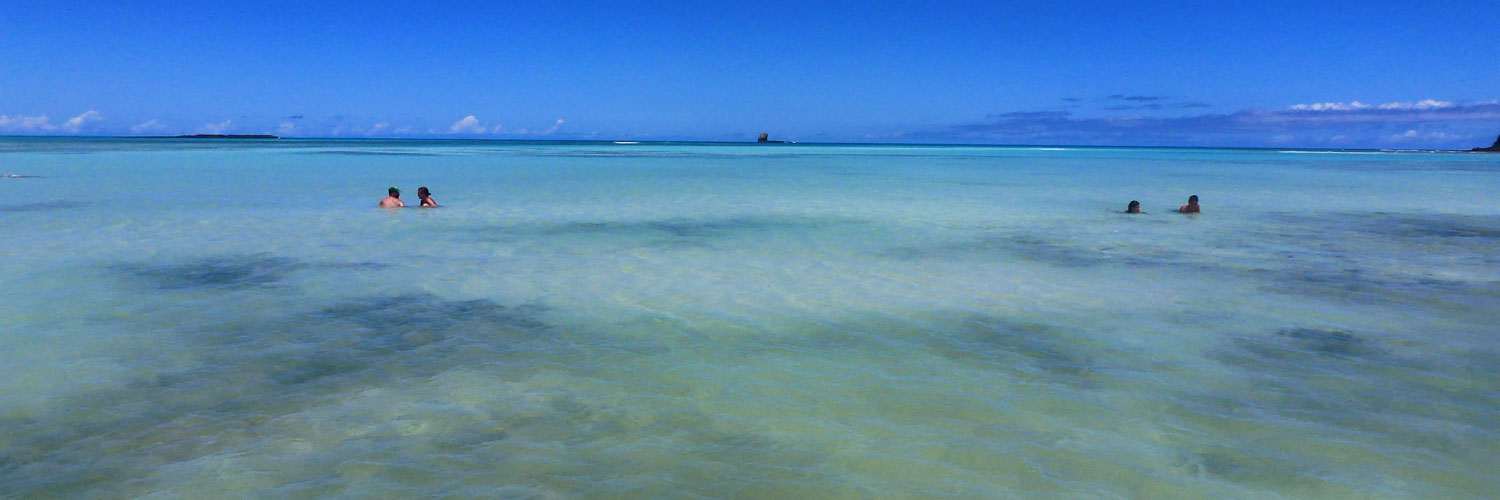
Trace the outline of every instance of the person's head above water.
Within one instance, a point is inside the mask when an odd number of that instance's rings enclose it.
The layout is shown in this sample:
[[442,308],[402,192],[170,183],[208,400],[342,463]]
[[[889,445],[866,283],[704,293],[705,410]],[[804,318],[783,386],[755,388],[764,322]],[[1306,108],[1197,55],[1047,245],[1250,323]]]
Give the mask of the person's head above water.
[[1199,202],[1198,195],[1191,195],[1188,200],[1188,204],[1184,205],[1178,209],[1179,213],[1200,213]]
[[400,190],[394,186],[389,188],[388,189],[388,196],[380,201],[378,205],[384,208],[395,208],[404,207],[404,202],[399,199],[400,194]]
[[1133,200],[1128,203],[1126,213],[1140,213],[1140,204],[1137,200]]
[[417,194],[421,202],[421,207],[436,207],[440,205],[432,198],[430,190],[427,187],[423,186],[418,188]]

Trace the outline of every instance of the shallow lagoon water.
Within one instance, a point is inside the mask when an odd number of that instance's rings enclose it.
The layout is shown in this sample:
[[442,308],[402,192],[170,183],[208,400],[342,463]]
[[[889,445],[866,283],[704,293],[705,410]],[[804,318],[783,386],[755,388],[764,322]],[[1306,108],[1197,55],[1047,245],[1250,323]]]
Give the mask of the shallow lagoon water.
[[[154,497],[501,496],[514,497],[1487,498],[1500,488],[1500,357],[1494,311],[1500,310],[1500,158],[1485,155],[1150,149],[362,141],[160,141],[109,139],[0,139],[0,171],[41,176],[0,180],[0,276],[0,496]],[[373,209],[388,185],[432,187],[441,209]],[[1190,193],[1203,197],[1203,215],[1170,214]],[[1143,201],[1146,215],[1118,214],[1130,199]]]

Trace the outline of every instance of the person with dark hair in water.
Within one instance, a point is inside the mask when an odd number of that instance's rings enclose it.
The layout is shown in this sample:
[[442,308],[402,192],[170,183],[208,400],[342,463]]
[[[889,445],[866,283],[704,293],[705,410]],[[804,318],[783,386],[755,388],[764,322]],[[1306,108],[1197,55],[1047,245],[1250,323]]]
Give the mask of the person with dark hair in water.
[[1140,207],[1139,201],[1133,200],[1129,202],[1127,209],[1124,213],[1131,214],[1138,214],[1142,213]]
[[1200,213],[1199,201],[1197,195],[1191,195],[1188,200],[1188,204],[1181,206],[1178,211],[1180,213]]
[[400,208],[405,206],[403,201],[399,199],[400,191],[397,187],[390,187],[388,190],[388,196],[379,202],[378,206],[382,208]]
[[431,194],[428,188],[424,186],[418,188],[417,195],[420,201],[420,207],[438,207],[439,205],[431,198]]

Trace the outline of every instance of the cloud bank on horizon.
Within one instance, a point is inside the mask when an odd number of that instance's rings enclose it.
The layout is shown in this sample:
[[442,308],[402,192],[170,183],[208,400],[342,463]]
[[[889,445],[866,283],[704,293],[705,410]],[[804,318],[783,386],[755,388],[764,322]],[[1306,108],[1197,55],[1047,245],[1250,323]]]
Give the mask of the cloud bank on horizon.
[[[1044,144],[1225,146],[1370,147],[1400,147],[1450,149],[1468,149],[1500,132],[1500,102],[1456,102],[1428,99],[1419,101],[1368,104],[1358,101],[1296,104],[1280,108],[1246,109],[1228,112],[1167,115],[1129,114],[1086,114],[1067,109],[1053,109],[996,113],[979,120],[914,134],[929,139],[951,138],[957,141]],[[1164,104],[1161,97],[1111,95],[1107,100],[1145,102],[1149,105],[1103,107],[1105,111],[1183,109],[1209,107],[1195,102]],[[1075,97],[1063,101],[1078,102]]]
[[[1099,98],[1065,97],[1059,107],[997,113],[965,123],[902,129],[893,125],[887,133],[853,137],[834,137],[834,141],[945,143],[1204,146],[1465,149],[1488,142],[1500,129],[1500,101],[1460,102],[1430,99],[1369,104],[1357,100],[1303,103],[1276,108],[1255,108],[1224,112],[1191,113],[1213,105],[1166,96],[1114,94]],[[565,119],[557,119],[547,127],[506,129],[499,123],[486,123],[471,113],[444,127],[398,125],[379,120],[367,125],[353,125],[343,116],[329,117],[319,125],[307,123],[303,114],[275,117],[261,124],[250,118],[248,125],[229,119],[192,126],[167,124],[155,117],[131,126],[110,123],[100,111],[90,110],[57,124],[48,116],[0,115],[0,135],[123,135],[199,133],[220,134],[233,132],[272,133],[286,137],[499,138],[612,139],[607,135],[564,131]],[[714,139],[743,140],[739,136]]]
[[50,117],[46,115],[34,116],[20,116],[0,115],[0,132],[28,135],[47,135],[62,134],[75,135],[92,128],[93,125],[104,120],[103,116],[97,110],[89,110],[81,114],[70,118],[60,125],[53,124]]

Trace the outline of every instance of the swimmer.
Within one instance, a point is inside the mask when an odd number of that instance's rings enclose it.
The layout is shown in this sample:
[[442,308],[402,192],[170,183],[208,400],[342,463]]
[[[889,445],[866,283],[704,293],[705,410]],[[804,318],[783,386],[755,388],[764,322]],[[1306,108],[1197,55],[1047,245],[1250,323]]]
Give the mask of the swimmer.
[[417,195],[420,200],[420,207],[438,207],[439,205],[431,198],[431,194],[428,188],[424,186],[418,188]]
[[388,190],[388,196],[379,202],[378,206],[382,208],[399,208],[405,206],[403,201],[399,199],[400,191],[397,187],[390,187]]
[[1191,195],[1188,200],[1188,204],[1181,206],[1178,211],[1180,213],[1200,213],[1199,201],[1197,195]]
[[1142,213],[1140,208],[1140,204],[1137,200],[1133,200],[1129,202],[1127,209],[1124,213],[1131,214],[1138,214]]

